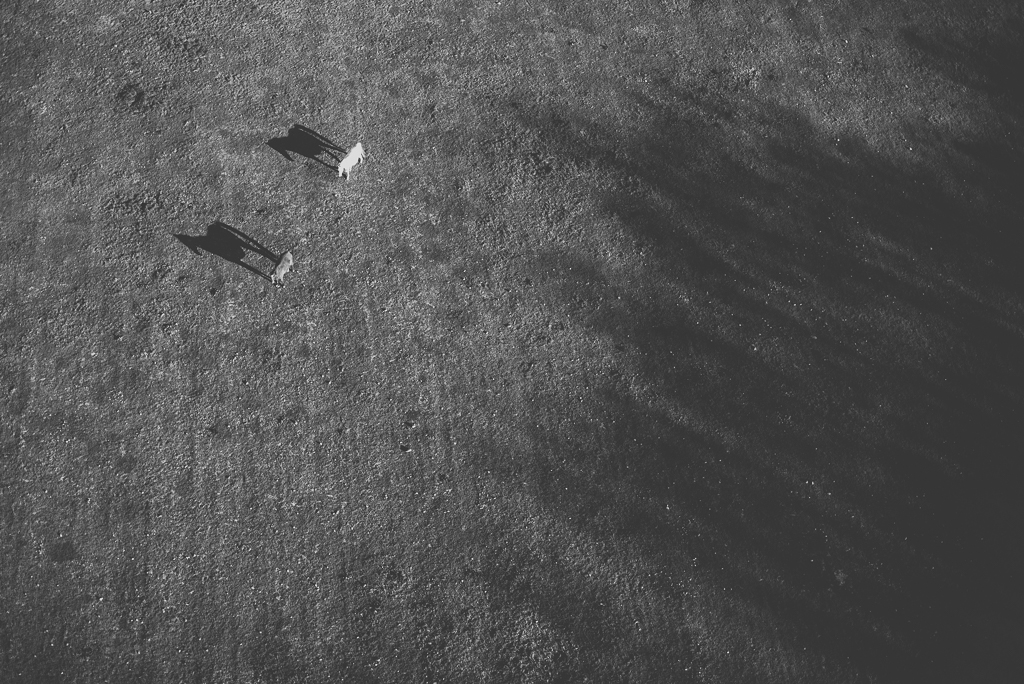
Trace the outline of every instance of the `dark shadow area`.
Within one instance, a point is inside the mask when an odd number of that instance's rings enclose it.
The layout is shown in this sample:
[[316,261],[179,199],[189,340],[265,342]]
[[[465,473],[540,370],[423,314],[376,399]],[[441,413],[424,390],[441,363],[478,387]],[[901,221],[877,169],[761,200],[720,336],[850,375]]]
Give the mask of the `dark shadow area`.
[[[289,130],[286,136],[273,138],[265,144],[278,152],[288,160],[293,161],[289,153],[293,153],[314,161],[334,170],[340,159],[337,153],[344,153],[343,149],[324,136],[302,125],[294,124]],[[321,155],[325,155],[333,159],[335,166],[320,159]]]
[[275,254],[260,243],[240,230],[216,220],[207,227],[207,235],[193,236],[178,234],[174,236],[194,253],[206,252],[242,267],[262,278],[269,281],[271,277],[244,260],[251,252],[270,260],[272,269],[280,259],[280,255]]
[[1017,114],[1024,114],[1024,80],[1020,75],[1019,66],[1024,58],[1024,22],[1018,18],[1014,25],[1002,26],[1002,38],[993,40],[980,36],[973,40],[957,40],[953,35],[927,34],[915,29],[904,29],[900,32],[907,44],[921,55],[930,67],[951,81],[988,97],[998,106],[1007,108]]
[[[720,97],[666,89],[632,95],[644,129],[625,131],[593,121],[590,113],[511,106],[553,160],[543,182],[558,182],[558,168],[590,169],[606,180],[595,200],[626,229],[621,242],[641,257],[644,267],[624,276],[596,259],[564,250],[540,255],[522,267],[553,311],[612,340],[621,356],[588,405],[547,406],[533,420],[530,459],[509,458],[497,444],[479,444],[490,469],[529,489],[556,516],[597,539],[620,539],[657,568],[666,596],[693,576],[679,556],[692,553],[697,573],[741,600],[755,614],[770,614],[788,629],[787,649],[885,681],[1013,680],[1024,671],[1021,638],[1024,509],[1018,489],[1024,470],[1021,424],[1024,417],[1024,281],[1021,270],[1024,202],[969,159],[953,157],[948,168],[891,160],[853,134],[836,141],[801,114],[765,101],[722,102]],[[961,135],[921,129],[939,160],[948,149],[992,149],[986,131],[964,130]],[[598,653],[614,646],[557,609],[546,615]],[[556,589],[527,591],[523,600],[539,606],[560,604]],[[758,681],[753,664],[739,663],[722,681]],[[660,402],[645,405],[622,379],[631,374]],[[515,580],[494,576],[488,582],[506,587]],[[1007,150],[999,157],[1017,159],[1021,150]],[[823,671],[823,681],[849,670]]]

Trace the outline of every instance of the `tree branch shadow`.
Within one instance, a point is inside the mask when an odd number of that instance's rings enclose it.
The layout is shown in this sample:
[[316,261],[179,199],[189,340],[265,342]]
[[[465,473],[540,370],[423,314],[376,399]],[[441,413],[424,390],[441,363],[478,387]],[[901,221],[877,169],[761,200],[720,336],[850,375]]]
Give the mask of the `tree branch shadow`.
[[[559,168],[592,172],[605,180],[593,200],[622,225],[645,265],[630,275],[566,247],[525,260],[521,272],[537,285],[550,309],[614,343],[639,382],[676,412],[652,411],[612,378],[604,385],[606,413],[596,417],[576,404],[544,407],[560,426],[531,429],[533,467],[506,453],[486,460],[511,483],[526,482],[553,514],[604,540],[625,516],[655,565],[678,583],[688,580],[672,550],[683,541],[661,522],[660,505],[683,511],[702,534],[686,543],[701,564],[751,606],[790,625],[793,640],[831,663],[851,663],[855,670],[888,679],[986,672],[998,679],[1021,665],[1011,646],[1021,597],[1012,580],[1024,563],[1014,538],[1024,517],[1013,486],[1022,441],[1012,427],[1024,413],[1024,283],[1019,272],[1022,242],[1009,226],[1024,220],[1024,205],[967,164],[951,161],[964,186],[982,186],[992,198],[980,206],[969,192],[950,191],[930,170],[886,159],[855,135],[829,141],[799,112],[753,98],[724,104],[717,98],[671,91],[631,95],[647,126],[632,130],[612,129],[569,107],[511,107],[553,161],[542,182],[560,183]],[[633,502],[609,496],[603,482],[626,483],[637,494]],[[984,142],[932,138],[945,149]],[[595,423],[621,426],[587,436]],[[663,102],[685,102],[679,110],[665,110]]]

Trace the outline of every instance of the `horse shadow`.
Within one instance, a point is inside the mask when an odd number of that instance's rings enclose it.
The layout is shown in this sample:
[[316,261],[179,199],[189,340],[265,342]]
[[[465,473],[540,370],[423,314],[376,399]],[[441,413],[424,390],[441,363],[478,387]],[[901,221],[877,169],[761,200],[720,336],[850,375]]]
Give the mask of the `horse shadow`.
[[280,260],[280,255],[275,254],[256,240],[238,229],[216,220],[207,227],[206,235],[194,236],[182,234],[174,234],[176,238],[196,255],[206,252],[238,265],[266,280],[271,281],[270,276],[245,261],[249,253],[254,253],[267,259],[275,266]]
[[[286,136],[270,139],[266,144],[290,161],[294,161],[289,153],[299,155],[319,163],[332,169],[336,169],[340,158],[337,154],[345,151],[337,145],[324,136],[302,125],[296,124],[291,126]],[[322,160],[320,155],[327,155],[335,161],[334,166]]]

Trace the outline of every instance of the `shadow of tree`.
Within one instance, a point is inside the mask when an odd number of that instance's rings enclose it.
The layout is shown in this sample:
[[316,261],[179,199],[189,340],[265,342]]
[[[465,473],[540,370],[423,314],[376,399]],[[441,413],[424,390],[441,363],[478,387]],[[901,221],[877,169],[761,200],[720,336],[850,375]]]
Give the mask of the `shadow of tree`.
[[[1016,426],[1024,412],[1024,354],[1020,226],[1024,205],[962,155],[934,163],[949,150],[986,148],[990,141],[917,131],[935,154],[918,163],[887,157],[853,134],[829,139],[809,118],[762,100],[723,102],[686,92],[633,93],[644,127],[622,130],[596,122],[588,112],[515,106],[521,123],[547,151],[544,182],[559,183],[558,168],[591,171],[600,186],[591,199],[622,227],[618,248],[642,267],[621,267],[566,248],[537,254],[521,266],[551,310],[614,344],[613,371],[590,390],[599,401],[545,406],[527,417],[530,446],[507,459],[498,443],[479,442],[489,468],[531,492],[554,516],[595,539],[620,541],[656,568],[666,597],[699,576],[757,614],[772,616],[786,649],[886,680],[979,676],[1003,682],[1022,670],[1015,615],[1024,607],[1015,581],[1024,565],[1017,537],[1024,519],[1016,490],[1022,441]],[[608,612],[586,607],[560,613],[557,588],[538,586],[521,597],[564,626],[595,659],[612,645],[611,633],[589,627]],[[736,662],[723,680],[754,681],[766,675],[751,663]],[[496,591],[516,582],[499,574],[489,579]],[[681,109],[665,109],[663,102],[686,102]]]
[[1024,113],[1024,87],[1016,67],[1024,57],[1024,21],[1018,16],[1015,22],[1008,22],[1004,27],[1004,35],[996,40],[983,36],[964,36],[959,40],[948,34],[906,28],[901,31],[902,38],[907,44],[925,58],[926,63],[947,79],[988,97],[999,107],[1003,107],[1019,115]]

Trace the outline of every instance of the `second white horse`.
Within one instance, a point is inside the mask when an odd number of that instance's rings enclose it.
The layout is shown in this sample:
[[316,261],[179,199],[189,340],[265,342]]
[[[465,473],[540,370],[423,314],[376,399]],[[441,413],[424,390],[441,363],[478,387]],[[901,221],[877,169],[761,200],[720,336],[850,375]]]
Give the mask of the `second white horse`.
[[364,160],[364,149],[361,143],[357,143],[346,155],[340,162],[338,168],[338,173],[339,177],[349,178],[353,167]]

